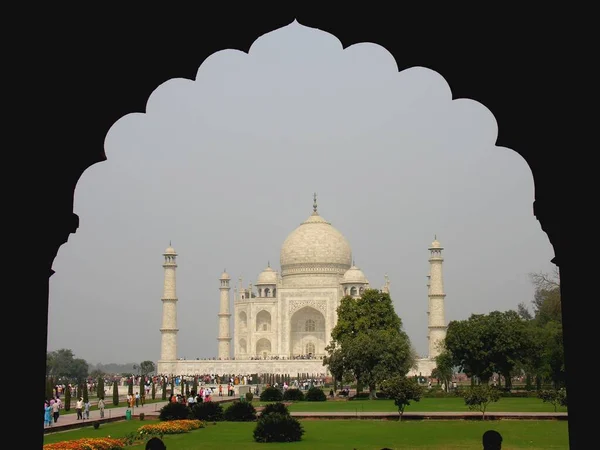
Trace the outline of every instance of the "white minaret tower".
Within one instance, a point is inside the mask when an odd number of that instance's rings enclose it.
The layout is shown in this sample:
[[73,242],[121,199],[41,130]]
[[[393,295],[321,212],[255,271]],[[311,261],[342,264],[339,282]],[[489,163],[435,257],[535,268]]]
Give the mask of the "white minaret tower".
[[218,314],[219,322],[218,349],[218,358],[222,360],[229,359],[230,357],[231,338],[230,333],[230,318],[231,316],[229,307],[230,299],[230,278],[225,269],[220,278],[220,309]]
[[435,236],[434,236],[434,240],[429,248],[431,255],[429,259],[430,265],[430,272],[428,278],[428,329],[429,351],[429,359],[433,359],[441,353],[439,346],[445,339],[447,327],[445,320],[444,302],[445,296],[443,286],[442,265],[443,259],[441,253],[443,249]]
[[177,311],[176,276],[176,270],[177,266],[176,261],[177,254],[170,242],[168,247],[165,251],[163,255],[165,259],[163,266],[165,270],[164,281],[164,290],[162,298],[163,306],[161,333],[161,361],[175,361],[177,358],[177,335],[178,331],[177,324]]

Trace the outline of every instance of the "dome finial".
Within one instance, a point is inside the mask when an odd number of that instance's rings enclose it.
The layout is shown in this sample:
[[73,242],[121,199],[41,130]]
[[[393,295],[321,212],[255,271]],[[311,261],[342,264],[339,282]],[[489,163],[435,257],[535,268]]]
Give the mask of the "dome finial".
[[169,246],[173,246],[171,244],[171,239],[169,242]]
[[270,261],[268,261],[268,266],[270,269]]
[[437,240],[437,236],[438,235],[434,234],[434,240]]
[[317,194],[315,191],[313,198],[313,214],[317,214]]

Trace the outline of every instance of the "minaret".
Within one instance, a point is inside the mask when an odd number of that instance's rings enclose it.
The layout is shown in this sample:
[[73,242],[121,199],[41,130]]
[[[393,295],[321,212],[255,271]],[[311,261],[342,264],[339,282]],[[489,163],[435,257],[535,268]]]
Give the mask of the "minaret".
[[230,348],[231,344],[230,327],[230,317],[231,317],[229,305],[230,289],[230,278],[225,269],[220,278],[220,309],[218,314],[219,322],[218,349],[218,359],[225,360],[230,358]]
[[382,289],[381,288],[381,292],[385,293],[390,294],[390,283],[389,278],[387,274],[384,275],[385,283]]
[[429,350],[429,359],[433,359],[440,354],[439,344],[445,340],[447,327],[445,320],[444,303],[445,295],[443,287],[442,265],[443,259],[441,253],[443,249],[435,236],[434,236],[434,240],[429,248],[431,255],[429,259],[430,265],[430,272],[428,278],[428,328]]
[[176,261],[177,254],[170,242],[168,247],[165,251],[163,255],[165,259],[163,266],[165,270],[164,281],[164,289],[162,298],[163,306],[161,333],[161,361],[173,361],[177,359],[177,335],[178,331],[177,324],[177,313],[176,274],[176,270],[177,266]]

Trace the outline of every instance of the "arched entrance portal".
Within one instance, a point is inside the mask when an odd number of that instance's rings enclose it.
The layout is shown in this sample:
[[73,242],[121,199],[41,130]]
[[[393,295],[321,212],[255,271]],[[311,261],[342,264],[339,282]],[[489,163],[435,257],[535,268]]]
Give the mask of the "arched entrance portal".
[[271,343],[268,339],[262,338],[256,343],[256,355],[261,358],[266,359],[270,356],[271,352]]
[[321,312],[311,307],[304,307],[293,314],[291,320],[290,353],[291,357],[295,357],[308,358],[321,356],[325,354],[325,346],[327,345],[326,330],[326,323],[325,318]]

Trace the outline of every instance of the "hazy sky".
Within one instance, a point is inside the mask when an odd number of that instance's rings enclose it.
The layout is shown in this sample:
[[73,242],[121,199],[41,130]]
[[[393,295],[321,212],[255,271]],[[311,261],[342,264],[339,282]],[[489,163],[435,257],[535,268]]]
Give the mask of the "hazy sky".
[[447,321],[496,310],[505,311],[534,298],[529,272],[552,271],[552,247],[532,213],[533,180],[526,162],[513,150],[495,146],[499,123],[485,106],[472,99],[452,99],[452,90],[441,74],[420,66],[399,72],[395,58],[379,44],[361,43],[343,50],[338,38],[328,33],[294,23],[258,38],[248,53],[226,49],[200,61],[196,80],[174,79],[159,86],[149,97],[145,114],[135,112],[119,119],[108,132],[105,144],[108,160],[91,167],[82,175],[75,193],[75,212],[80,216],[80,228],[58,252],[50,282],[49,351],[67,348],[90,363],[125,363],[159,359],[163,280],[163,252],[170,241],[179,254],[177,274],[178,314],[178,356],[191,359],[216,356],[220,274],[225,267],[236,284],[240,275],[247,287],[270,262],[279,271],[279,251],[286,237],[312,213],[312,192],[317,192],[319,213],[346,236],[352,246],[353,257],[374,288],[382,287],[387,272],[396,309],[418,353],[427,354],[427,301],[428,247],[436,234],[443,247]]

